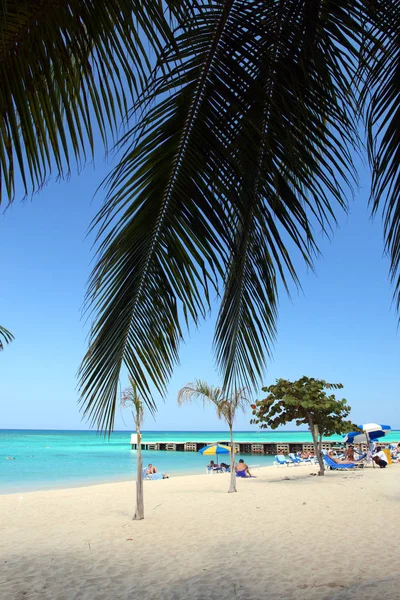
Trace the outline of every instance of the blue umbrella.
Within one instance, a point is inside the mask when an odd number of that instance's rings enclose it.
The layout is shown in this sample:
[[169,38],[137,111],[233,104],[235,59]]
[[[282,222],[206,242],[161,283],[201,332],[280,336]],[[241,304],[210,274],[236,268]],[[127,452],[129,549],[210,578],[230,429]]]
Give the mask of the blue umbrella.
[[344,442],[348,444],[366,443],[369,441],[373,441],[385,435],[384,431],[377,431],[368,433],[368,441],[367,436],[365,432],[351,432],[347,433],[344,437]]
[[384,436],[391,430],[391,426],[372,423],[357,425],[363,432],[350,432],[344,436],[344,442],[349,444],[356,443],[368,443],[379,438]]

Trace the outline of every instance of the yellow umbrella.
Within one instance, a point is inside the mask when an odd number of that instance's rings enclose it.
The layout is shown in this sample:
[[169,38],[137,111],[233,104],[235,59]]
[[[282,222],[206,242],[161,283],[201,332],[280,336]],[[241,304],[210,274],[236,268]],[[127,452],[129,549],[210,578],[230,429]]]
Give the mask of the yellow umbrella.
[[207,456],[212,455],[226,454],[230,454],[231,450],[230,447],[224,445],[218,444],[214,444],[212,445],[203,447],[203,448],[199,450],[200,453]]

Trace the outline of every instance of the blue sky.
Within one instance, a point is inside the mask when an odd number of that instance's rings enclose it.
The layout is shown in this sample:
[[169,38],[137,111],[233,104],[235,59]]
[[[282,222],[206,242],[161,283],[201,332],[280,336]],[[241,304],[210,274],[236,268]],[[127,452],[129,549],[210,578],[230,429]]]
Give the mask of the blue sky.
[[[81,307],[93,257],[90,238],[85,238],[88,226],[102,200],[102,192],[93,200],[96,188],[111,166],[98,159],[95,167],[89,164],[80,175],[74,173],[69,181],[51,182],[31,201],[17,202],[0,217],[0,323],[15,333],[16,339],[0,356],[1,428],[41,428],[86,429],[77,404],[76,373],[86,345],[87,326],[81,316]],[[399,362],[400,341],[388,272],[388,259],[383,256],[383,240],[380,220],[370,221],[367,205],[369,173],[362,167],[360,173],[361,184],[351,208],[351,215],[340,215],[340,226],[330,241],[321,237],[322,257],[317,261],[315,274],[309,272],[299,263],[303,291],[299,293],[293,288],[291,298],[281,291],[277,343],[263,380],[263,385],[269,385],[276,377],[295,378],[306,375],[344,383],[343,395],[352,407],[352,416],[355,422],[376,421],[400,427],[397,408],[400,387]],[[218,384],[212,353],[213,315],[198,331],[194,331],[181,350],[181,364],[174,373],[165,402],[159,399],[156,420],[146,416],[145,429],[222,429],[213,410],[193,405],[178,408],[176,402],[177,392],[182,385],[199,377]],[[250,429],[250,413],[237,418],[237,429]],[[130,428],[129,415],[118,414],[116,429]]]

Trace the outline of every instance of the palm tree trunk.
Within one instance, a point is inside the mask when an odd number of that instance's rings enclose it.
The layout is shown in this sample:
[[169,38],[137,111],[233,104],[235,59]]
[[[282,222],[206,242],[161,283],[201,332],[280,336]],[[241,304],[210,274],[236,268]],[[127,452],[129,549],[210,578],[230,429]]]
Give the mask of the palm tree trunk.
[[135,512],[133,516],[133,520],[140,520],[144,519],[144,510],[143,487],[143,473],[142,464],[141,441],[141,437],[140,428],[137,423],[136,429],[137,435],[137,467],[136,490],[136,507]]
[[228,493],[232,493],[237,492],[236,484],[235,461],[235,453],[233,439],[233,429],[232,425],[229,425],[230,433],[230,443],[231,447],[230,460],[230,472],[231,470],[230,479],[230,487],[228,491]]

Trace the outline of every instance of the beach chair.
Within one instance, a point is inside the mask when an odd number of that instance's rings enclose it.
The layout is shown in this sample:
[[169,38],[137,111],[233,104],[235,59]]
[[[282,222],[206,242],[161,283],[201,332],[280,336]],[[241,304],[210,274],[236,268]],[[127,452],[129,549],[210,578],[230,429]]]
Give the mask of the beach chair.
[[355,458],[356,462],[360,462],[366,459],[367,457],[367,453],[362,453],[364,454],[360,454],[356,459]]
[[352,463],[340,463],[340,464],[335,462],[326,454],[325,453],[323,458],[327,466],[332,470],[346,470],[353,469],[357,466],[356,465]]
[[206,474],[212,474],[225,472],[226,470],[216,465],[213,467],[206,466]]
[[293,453],[289,453],[289,460],[293,465],[297,465],[298,466],[302,464],[306,464],[304,460],[299,457],[298,457]]
[[142,473],[143,479],[150,480],[158,480],[163,479],[163,475],[162,473],[158,473],[146,474],[146,468],[145,466],[142,470]]
[[291,464],[289,460],[288,460],[282,455],[275,455],[274,466],[278,467],[281,466],[287,467],[288,466]]

